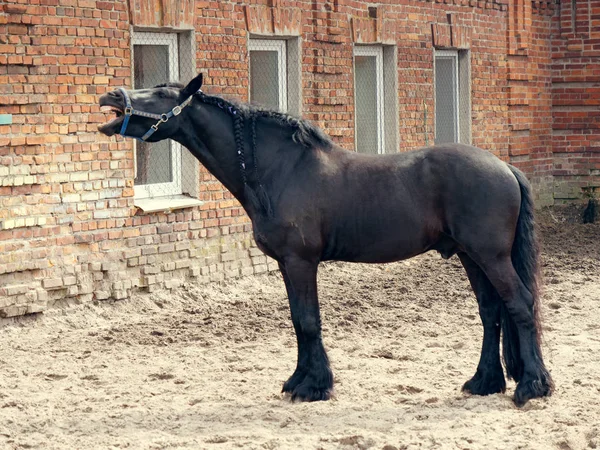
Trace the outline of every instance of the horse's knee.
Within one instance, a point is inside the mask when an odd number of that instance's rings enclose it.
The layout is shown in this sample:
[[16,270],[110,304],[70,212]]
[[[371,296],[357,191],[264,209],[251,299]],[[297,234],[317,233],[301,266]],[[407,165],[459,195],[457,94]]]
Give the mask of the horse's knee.
[[320,321],[317,317],[311,316],[305,316],[300,318],[300,329],[305,338],[309,339],[314,339],[319,337],[321,333]]

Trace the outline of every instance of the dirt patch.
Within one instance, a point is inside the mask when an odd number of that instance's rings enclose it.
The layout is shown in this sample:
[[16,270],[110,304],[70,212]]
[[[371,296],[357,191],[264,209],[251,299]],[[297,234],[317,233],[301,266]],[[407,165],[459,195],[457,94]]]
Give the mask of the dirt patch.
[[482,333],[475,300],[458,259],[443,261],[435,253],[389,265],[325,264],[320,268],[319,283],[325,339],[336,381],[336,397],[330,402],[292,404],[280,394],[281,385],[295,368],[296,345],[283,284],[278,274],[252,277],[221,284],[187,285],[173,292],[139,295],[130,300],[50,311],[38,320],[26,320],[0,330],[0,448],[149,448],[384,449],[449,448],[472,449],[579,449],[600,447],[600,224],[578,225],[575,210],[547,210],[540,213],[543,240],[545,357],[558,389],[552,398],[532,401],[521,410],[512,405],[513,381],[506,393],[482,398],[462,395],[460,385],[473,375],[479,357]]

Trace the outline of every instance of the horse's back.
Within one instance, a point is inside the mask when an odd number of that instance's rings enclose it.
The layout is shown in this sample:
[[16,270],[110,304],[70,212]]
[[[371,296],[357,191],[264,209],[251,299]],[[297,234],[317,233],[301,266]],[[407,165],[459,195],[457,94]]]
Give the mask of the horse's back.
[[345,182],[345,192],[352,192],[355,199],[368,200],[380,207],[379,202],[396,206],[411,207],[415,205],[425,209],[443,209],[452,214],[454,207],[467,214],[471,207],[473,213],[480,212],[485,209],[485,200],[491,201],[510,200],[518,207],[520,202],[520,197],[518,184],[508,165],[489,152],[476,147],[463,144],[446,144],[390,155],[365,155],[349,152],[343,152],[342,164],[345,168],[335,175],[339,178],[343,178]]

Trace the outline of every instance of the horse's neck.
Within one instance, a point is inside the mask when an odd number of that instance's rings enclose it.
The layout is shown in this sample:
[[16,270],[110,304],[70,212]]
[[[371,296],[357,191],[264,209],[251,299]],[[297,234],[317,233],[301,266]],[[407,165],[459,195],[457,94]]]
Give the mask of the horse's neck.
[[187,119],[188,123],[183,127],[180,134],[174,138],[188,149],[204,166],[212,174],[244,205],[243,186],[236,149],[232,120],[225,112],[212,105],[201,104],[190,110]]
[[[210,172],[237,198],[252,218],[257,213],[264,212],[266,200],[262,194],[272,199],[278,196],[280,190],[284,188],[297,159],[301,157],[304,149],[297,143],[292,143],[289,136],[270,121],[256,116],[254,120],[246,118],[236,126],[235,119],[240,112],[233,113],[227,106],[223,107],[202,102],[189,112],[188,119],[191,123],[183,128],[180,142],[189,149]],[[263,198],[259,206],[260,212],[256,209],[256,196]],[[279,151],[285,146],[285,157]],[[245,198],[251,193],[252,198]],[[238,136],[236,143],[236,132]]]
[[267,187],[270,195],[277,197],[280,190],[288,185],[291,172],[299,169],[297,162],[306,154],[306,149],[300,144],[294,141],[292,137],[294,130],[282,125],[277,124],[273,119],[264,119],[258,118],[256,122],[256,144],[251,150],[252,154],[248,158],[252,167],[252,172],[256,169],[255,164],[258,158],[258,170],[250,176],[253,182],[258,182]]

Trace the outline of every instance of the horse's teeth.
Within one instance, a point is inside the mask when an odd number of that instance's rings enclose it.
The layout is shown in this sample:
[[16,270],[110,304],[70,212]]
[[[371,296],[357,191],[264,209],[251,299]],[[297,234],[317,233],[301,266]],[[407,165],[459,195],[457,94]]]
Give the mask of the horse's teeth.
[[100,107],[100,110],[105,113],[107,112],[120,113],[121,111],[120,109],[113,106],[107,105],[105,105]]

